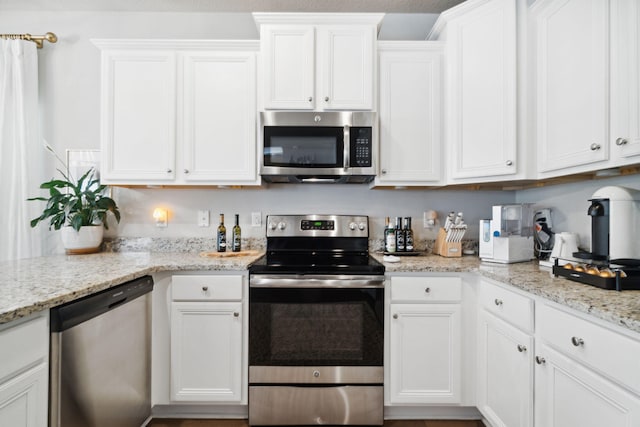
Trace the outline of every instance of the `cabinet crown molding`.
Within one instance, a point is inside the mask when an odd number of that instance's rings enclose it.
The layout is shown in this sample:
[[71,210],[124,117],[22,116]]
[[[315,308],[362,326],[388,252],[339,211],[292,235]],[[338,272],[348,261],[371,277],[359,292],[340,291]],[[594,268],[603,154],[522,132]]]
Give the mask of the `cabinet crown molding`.
[[259,40],[218,40],[196,39],[89,39],[93,44],[101,50],[116,49],[136,49],[159,50],[207,50],[212,49],[219,50],[248,51],[259,51],[260,44]]
[[381,22],[385,14],[383,13],[253,13],[254,20],[259,26],[270,24],[290,24],[313,25],[354,24],[366,24],[375,25],[379,31]]
[[426,40],[437,40],[440,36],[449,21],[463,15],[484,4],[489,2],[491,0],[468,0],[442,12],[439,16],[431,30],[427,36]]

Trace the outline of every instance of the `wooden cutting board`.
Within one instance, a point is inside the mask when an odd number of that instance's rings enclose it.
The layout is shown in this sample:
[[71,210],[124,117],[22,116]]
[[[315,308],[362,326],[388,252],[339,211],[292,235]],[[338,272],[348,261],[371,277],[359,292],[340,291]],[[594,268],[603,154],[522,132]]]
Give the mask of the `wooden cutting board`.
[[258,250],[246,250],[242,251],[236,252],[231,251],[223,252],[218,252],[214,251],[210,252],[200,252],[200,256],[204,257],[219,258],[231,257],[250,256],[254,256],[260,253]]

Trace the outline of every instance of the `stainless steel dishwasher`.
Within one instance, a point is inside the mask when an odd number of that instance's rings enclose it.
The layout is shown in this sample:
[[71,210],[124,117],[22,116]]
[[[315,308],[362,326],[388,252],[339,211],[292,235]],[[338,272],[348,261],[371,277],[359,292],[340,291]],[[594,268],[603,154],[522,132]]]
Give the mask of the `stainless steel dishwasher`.
[[150,292],[153,288],[153,280],[149,275],[51,309],[50,400],[49,427],[140,427],[150,415]]

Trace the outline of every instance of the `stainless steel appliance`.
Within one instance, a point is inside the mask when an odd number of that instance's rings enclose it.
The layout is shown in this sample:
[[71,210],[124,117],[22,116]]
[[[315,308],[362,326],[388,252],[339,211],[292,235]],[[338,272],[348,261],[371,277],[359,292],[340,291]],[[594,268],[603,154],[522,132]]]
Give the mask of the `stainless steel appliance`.
[[571,280],[607,289],[623,290],[628,289],[640,289],[640,241],[637,236],[640,232],[640,191],[616,186],[607,186],[596,191],[591,198],[587,213],[591,218],[591,252],[582,251],[574,252],[571,260],[556,259],[553,271],[556,276],[566,277]]
[[150,292],[153,288],[153,280],[149,275],[92,295],[51,309],[50,402],[49,427],[140,427],[150,415]]
[[260,134],[262,150],[260,173],[265,181],[277,183],[363,183],[372,181],[375,176],[377,151],[377,117],[375,112],[260,112]]
[[485,219],[480,220],[479,257],[484,261],[500,263],[511,263],[528,261],[534,258],[533,217],[532,204],[514,204],[512,205],[497,205],[492,207],[492,220]]
[[384,270],[384,266],[369,256],[368,249],[369,225],[367,216],[317,215],[269,215],[267,219],[267,252],[264,258],[249,268],[249,425],[383,425]]

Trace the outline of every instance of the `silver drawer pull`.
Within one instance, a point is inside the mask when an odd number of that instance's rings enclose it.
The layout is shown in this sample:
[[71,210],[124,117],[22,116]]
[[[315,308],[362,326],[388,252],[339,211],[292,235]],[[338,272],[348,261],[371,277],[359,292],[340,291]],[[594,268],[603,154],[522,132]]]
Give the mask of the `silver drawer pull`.
[[499,306],[503,305],[503,301],[499,299],[496,298],[494,301],[495,305],[498,306]]
[[317,378],[320,376],[320,372],[318,370],[314,370],[316,371],[313,371],[313,375],[316,379]]
[[203,292],[207,292],[208,290],[208,286],[202,286],[202,290]]
[[581,338],[575,337],[575,336],[571,338],[571,340],[572,344],[577,347],[585,345],[584,344],[584,340]]
[[527,347],[523,345],[519,344],[517,346],[517,350],[522,353],[522,352],[526,352],[527,351]]
[[536,356],[535,359],[536,363],[540,365],[542,365],[546,363],[546,362],[545,358],[540,356]]
[[393,318],[396,319],[398,319],[398,314],[393,314]]
[[624,145],[628,143],[627,139],[623,138],[617,138],[615,142],[616,144],[616,145],[620,146]]
[[238,312],[234,312],[233,315],[235,317],[239,317],[240,313]]
[[431,291],[431,290],[428,286],[425,290],[425,293],[430,293]]
[[590,147],[590,148],[592,151],[596,151],[600,149],[601,147],[601,145],[596,143],[592,143]]

